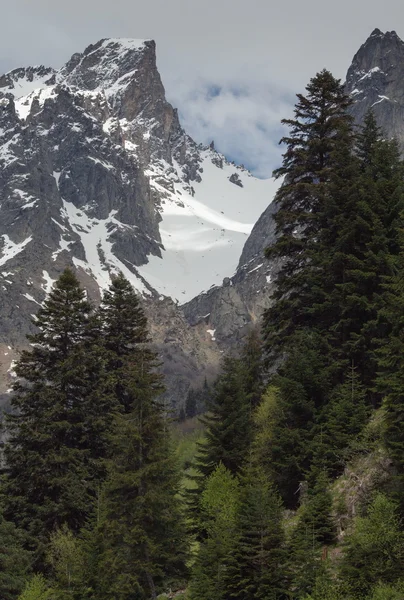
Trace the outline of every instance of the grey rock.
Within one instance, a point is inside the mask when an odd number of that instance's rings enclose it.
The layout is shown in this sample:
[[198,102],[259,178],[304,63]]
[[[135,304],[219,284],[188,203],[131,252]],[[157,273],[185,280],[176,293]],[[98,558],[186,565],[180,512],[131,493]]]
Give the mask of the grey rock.
[[372,109],[379,124],[388,138],[396,137],[402,150],[404,151],[404,87],[403,83],[404,71],[404,42],[400,39],[395,31],[383,33],[376,28],[355,55],[352,63],[348,70],[346,80],[346,89],[355,102],[351,110],[356,122],[360,124],[368,110]]

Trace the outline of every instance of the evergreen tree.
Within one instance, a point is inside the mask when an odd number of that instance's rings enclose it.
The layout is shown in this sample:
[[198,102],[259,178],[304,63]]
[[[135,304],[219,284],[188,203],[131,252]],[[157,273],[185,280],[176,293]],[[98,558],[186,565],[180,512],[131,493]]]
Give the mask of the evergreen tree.
[[27,583],[22,593],[18,598],[18,600],[52,600],[53,596],[53,590],[49,587],[48,583],[45,579],[42,574],[36,574]]
[[98,566],[98,593],[100,598],[130,599],[134,597],[143,598],[155,598],[158,593],[172,586],[182,586],[186,573],[185,563],[186,553],[183,523],[178,497],[179,483],[161,411],[156,404],[144,398],[132,412],[117,418],[110,471],[102,495],[100,532],[101,550]]
[[379,366],[377,385],[380,392],[384,394],[385,428],[384,442],[389,454],[393,461],[397,474],[397,481],[401,502],[401,494],[404,484],[404,401],[404,364],[403,360],[404,344],[404,244],[404,227],[400,231],[400,240],[402,244],[402,248],[395,262],[395,272],[393,277],[386,282],[383,297],[383,304],[379,310],[379,321],[390,324],[391,331],[389,336],[385,339],[380,340],[380,346],[378,350]]
[[237,533],[229,560],[226,575],[226,597],[248,600],[265,600],[278,599],[284,597],[286,580],[285,573],[284,534],[282,520],[282,504],[278,494],[262,472],[251,467],[243,478],[240,493],[240,502],[236,521]]
[[366,516],[356,518],[354,530],[347,536],[340,572],[342,580],[347,583],[354,599],[366,598],[378,583],[394,584],[402,575],[404,555],[404,538],[398,517],[396,504],[381,494],[378,494],[373,501]]
[[[133,386],[127,387],[128,362],[135,367],[139,378],[157,365],[157,355],[148,347],[149,338],[147,327],[147,321],[138,296],[130,284],[123,275],[120,274],[114,278],[110,287],[104,294],[99,312],[103,326],[104,344],[108,359],[106,367],[111,376],[115,396],[123,412],[128,413],[132,411],[134,398],[132,393]],[[161,390],[160,378],[154,374],[155,385]],[[133,377],[136,370],[129,368],[130,373],[129,382]]]
[[188,391],[185,403],[185,416],[188,418],[192,418],[196,415],[197,411],[197,396],[196,391],[192,388],[191,387]]
[[323,547],[332,544],[335,539],[335,531],[331,515],[332,499],[328,487],[328,480],[324,472],[317,472],[313,471],[309,474],[307,495],[302,498],[302,505],[298,510],[299,519],[296,527],[293,532],[290,544],[290,572],[291,586],[298,598],[307,593],[311,592],[316,580],[323,575],[321,557]]
[[349,447],[355,440],[366,424],[369,414],[369,409],[366,403],[366,391],[353,364],[348,371],[344,382],[340,384],[331,392],[328,404],[318,414],[313,443],[313,462],[316,466],[326,470],[330,475],[335,476],[341,474],[349,457]]
[[[272,385],[278,390],[272,392],[273,398],[269,400],[272,406],[268,408],[270,412],[267,425],[263,424],[268,446],[258,451],[266,460],[262,466],[268,469],[267,473],[276,486],[288,508],[295,508],[298,501],[298,489],[310,467],[312,456],[316,414],[318,410],[324,403],[328,393],[330,383],[328,376],[327,353],[323,351],[324,345],[322,338],[314,331],[303,330],[295,334],[286,358],[277,375],[272,378]],[[256,443],[255,451],[259,450]]]
[[236,517],[239,500],[239,484],[237,478],[220,463],[208,478],[200,499],[200,505],[201,517],[204,522],[207,534],[205,539],[201,542],[193,569],[190,585],[190,595],[192,600],[218,600],[229,597],[227,586],[227,572],[230,555],[236,541],[237,530],[236,525]]
[[239,472],[248,453],[251,440],[251,418],[249,401],[246,397],[246,393],[244,385],[244,378],[245,372],[241,360],[233,357],[226,357],[223,362],[222,372],[215,384],[212,399],[208,407],[209,413],[201,420],[206,426],[206,441],[200,444],[196,467],[205,478],[211,474],[220,462],[233,474]]
[[295,118],[281,121],[291,129],[289,135],[280,141],[287,145],[282,167],[275,172],[275,176],[285,176],[284,181],[274,200],[278,209],[275,216],[277,237],[275,242],[266,252],[267,257],[285,259],[276,278],[276,284],[272,305],[264,312],[264,331],[265,347],[268,357],[272,362],[282,356],[284,346],[297,328],[312,323],[305,310],[315,303],[321,304],[324,299],[322,278],[324,274],[316,261],[322,262],[318,232],[322,225],[324,207],[336,147],[344,144],[352,148],[352,119],[346,112],[351,103],[340,81],[336,79],[325,69],[314,77],[307,86],[307,95],[298,94],[298,101],[295,107]]
[[264,389],[264,376],[262,343],[257,329],[253,329],[248,335],[240,354],[241,364],[244,372],[243,377],[243,387],[245,391],[246,400],[250,408],[250,415],[260,403]]
[[74,274],[66,269],[39,311],[35,322],[38,332],[28,337],[33,349],[23,351],[15,369],[18,377],[12,402],[14,412],[5,417],[9,434],[5,447],[5,480],[2,492],[6,517],[29,532],[30,547],[36,550],[37,566],[43,566],[43,554],[51,532],[65,523],[74,531],[78,531],[83,525],[90,512],[100,481],[105,473],[105,459],[108,445],[107,441],[113,405],[104,385],[104,355],[97,342],[97,324],[91,316],[91,308]]
[[0,514],[0,597],[4,600],[14,600],[23,589],[31,571],[31,554],[25,550],[23,546],[25,540],[23,533],[16,528],[13,523],[5,521]]
[[148,346],[147,322],[136,295],[128,282],[120,275],[104,297],[101,312],[105,326],[105,347],[108,354],[108,365],[121,414],[115,417],[114,435],[111,442],[111,456],[108,474],[101,496],[101,515],[96,537],[99,541],[98,580],[98,593],[100,597],[121,599],[154,597],[166,585],[178,585],[184,579],[186,551],[180,506],[177,495],[179,484],[176,467],[172,454],[164,412],[159,396],[163,390],[161,377],[156,371],[156,355]]

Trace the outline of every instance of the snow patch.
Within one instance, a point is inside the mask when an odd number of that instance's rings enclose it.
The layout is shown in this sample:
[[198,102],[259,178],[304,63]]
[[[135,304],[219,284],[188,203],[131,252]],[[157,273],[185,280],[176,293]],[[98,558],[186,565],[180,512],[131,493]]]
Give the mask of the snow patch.
[[33,240],[32,236],[28,237],[23,241],[19,243],[15,243],[11,240],[7,234],[2,235],[4,242],[3,248],[1,249],[3,256],[0,257],[0,266],[5,264],[24,250],[25,246]]
[[73,203],[63,200],[65,214],[69,222],[72,229],[79,235],[85,251],[86,261],[74,257],[73,261],[76,266],[80,267],[95,278],[100,288],[104,290],[109,287],[111,282],[110,273],[116,273],[121,272],[131,283],[138,292],[148,295],[151,293],[140,278],[134,273],[115,256],[112,251],[113,245],[109,238],[114,229],[110,225],[119,226],[125,226],[115,218],[116,211],[112,211],[107,219],[101,220],[88,217],[84,212],[76,208]]
[[42,270],[42,280],[43,278],[45,282],[41,287],[46,292],[47,296],[51,291],[56,280],[52,279],[49,274],[46,270]]

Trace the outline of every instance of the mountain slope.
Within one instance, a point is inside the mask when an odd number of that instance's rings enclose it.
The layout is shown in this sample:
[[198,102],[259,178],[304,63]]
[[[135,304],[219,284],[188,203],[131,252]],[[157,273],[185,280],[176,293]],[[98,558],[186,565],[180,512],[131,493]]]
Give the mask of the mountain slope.
[[76,54],[58,71],[43,66],[17,69],[0,78],[0,349],[3,357],[0,368],[7,371],[16,349],[25,343],[25,334],[33,329],[31,319],[53,282],[66,266],[73,266],[95,302],[115,271],[122,271],[144,298],[155,339],[169,366],[169,386],[184,388],[221,356],[204,327],[192,330],[176,306],[234,273],[244,243],[255,222],[274,196],[274,182],[258,180],[243,168],[230,163],[211,146],[206,148],[196,144],[181,128],[176,110],[166,101],[164,89],[156,66],[155,43],[149,40],[106,39],[88,47],[83,53]]

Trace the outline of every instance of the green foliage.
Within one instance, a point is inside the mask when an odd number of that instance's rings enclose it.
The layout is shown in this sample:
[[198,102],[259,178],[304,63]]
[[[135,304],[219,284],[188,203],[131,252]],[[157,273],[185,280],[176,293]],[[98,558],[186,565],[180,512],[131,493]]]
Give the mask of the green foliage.
[[403,392],[404,388],[403,369],[404,365],[403,361],[404,343],[403,329],[404,319],[404,285],[403,281],[404,267],[404,229],[400,228],[400,235],[401,249],[395,264],[395,274],[385,286],[382,306],[379,313],[380,319],[392,323],[391,332],[388,338],[382,341],[379,351],[379,369],[378,387],[385,395],[384,405],[385,417],[385,445],[402,480],[404,476],[404,399]]
[[24,534],[15,527],[13,523],[5,521],[0,515],[0,597],[4,600],[14,600],[21,591],[31,571],[31,555],[23,548],[24,538]]
[[351,124],[353,120],[346,111],[351,103],[340,81],[335,79],[330,72],[324,70],[312,78],[306,89],[307,95],[299,94],[295,109],[295,118],[281,121],[290,128],[289,135],[281,140],[286,146],[282,166],[274,175],[285,177],[283,185],[279,189],[274,201],[279,209],[275,216],[277,236],[275,243],[266,252],[267,256],[285,258],[276,279],[276,285],[271,306],[264,312],[264,337],[267,356],[272,363],[282,356],[285,345],[289,345],[290,337],[300,327],[304,327],[310,319],[306,309],[316,304],[320,306],[324,301],[323,286],[327,279],[319,266],[323,263],[323,241],[318,233],[324,229],[323,209],[333,165],[336,147],[345,144],[348,148],[352,146]]
[[106,391],[105,356],[102,350],[98,323],[91,315],[91,309],[75,275],[66,269],[39,311],[36,320],[37,332],[28,338],[33,348],[22,352],[16,367],[18,378],[11,404],[15,412],[5,417],[9,436],[5,445],[6,475],[2,492],[5,515],[29,533],[31,548],[35,549],[37,565],[42,567],[45,548],[51,531],[65,523],[74,531],[79,531],[91,511],[98,483],[105,473],[104,461],[108,445],[107,441],[113,407],[110,395]]
[[305,477],[305,473],[309,470],[312,450],[311,445],[315,430],[314,428],[316,407],[322,405],[329,383],[327,372],[326,355],[321,337],[314,332],[303,330],[295,334],[287,358],[272,381],[278,391],[272,401],[273,411],[267,427],[267,433],[270,437],[270,445],[260,453],[265,453],[265,464],[285,503],[288,508],[296,507],[298,498],[297,493],[300,483]]
[[367,421],[370,411],[366,401],[366,390],[354,368],[352,366],[347,372],[345,380],[332,391],[329,396],[329,401],[317,417],[316,436],[313,442],[313,461],[316,466],[325,469],[334,476],[341,474],[349,456],[350,446],[360,433]]
[[290,558],[289,565],[291,586],[299,598],[306,593],[311,592],[317,580],[317,586],[326,584],[330,586],[324,573],[321,558],[324,546],[332,544],[335,539],[335,530],[331,515],[332,503],[332,498],[329,490],[327,476],[322,472],[310,474],[307,493],[301,497],[302,505],[298,512],[298,521],[290,539]]
[[201,543],[192,573],[190,588],[190,595],[192,600],[219,600],[226,597],[226,574],[230,553],[234,545],[236,537],[236,518],[239,501],[239,484],[237,479],[220,463],[208,478],[200,500],[200,507],[202,518],[205,524],[207,536]]
[[237,533],[229,559],[226,577],[226,591],[227,597],[243,599],[274,600],[283,596],[286,588],[286,558],[284,550],[284,535],[282,519],[282,505],[279,496],[264,474],[252,467],[243,478],[240,493],[240,501],[236,519]]
[[386,584],[379,584],[374,590],[372,594],[369,598],[369,600],[402,600],[404,596],[404,582],[398,582],[394,585]]
[[23,591],[18,598],[18,600],[52,600],[54,597],[53,593],[45,579],[42,574],[37,574],[27,583]]
[[344,554],[340,570],[342,579],[347,583],[355,598],[366,598],[378,583],[393,584],[399,580],[402,574],[404,555],[404,537],[397,514],[397,507],[394,502],[381,494],[378,494],[370,506],[367,516],[356,518],[353,531],[347,536],[344,546]]
[[80,600],[83,598],[85,589],[85,556],[79,541],[68,528],[65,524],[61,529],[53,533],[50,538],[49,548],[47,558],[48,562],[52,569],[53,585],[53,592],[52,596],[56,599],[76,598]]
[[138,299],[127,281],[120,276],[113,283],[103,301],[102,310],[107,338],[106,344],[116,397],[122,412],[115,417],[108,473],[100,499],[100,518],[96,528],[95,538],[98,545],[98,577],[97,592],[100,598],[130,599],[135,595],[140,598],[153,597],[167,585],[180,585],[186,574],[186,550],[183,521],[178,497],[179,481],[163,407],[158,397],[162,390],[161,378],[156,372],[156,355],[147,346],[148,337],[145,318]]
[[312,592],[307,596],[304,597],[304,600],[340,600],[347,599],[346,593],[342,584],[338,581],[331,577],[329,572],[325,567],[316,579],[314,585]]

